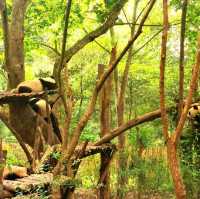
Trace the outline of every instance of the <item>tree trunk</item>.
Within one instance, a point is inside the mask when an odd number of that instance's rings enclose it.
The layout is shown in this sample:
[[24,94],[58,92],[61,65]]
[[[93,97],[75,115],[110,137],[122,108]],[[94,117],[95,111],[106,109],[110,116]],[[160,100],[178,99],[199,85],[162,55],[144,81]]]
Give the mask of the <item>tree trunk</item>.
[[0,139],[0,199],[3,199],[4,198],[3,187],[3,174],[4,168],[6,164],[6,159],[7,151],[3,151],[2,144],[2,139]]
[[181,175],[179,161],[177,157],[177,148],[174,142],[170,139],[169,139],[167,143],[167,152],[168,162],[169,166],[173,181],[175,188],[176,198],[179,199],[186,199],[186,194],[185,187],[183,183],[183,181]]
[[[14,0],[13,3],[12,14],[12,18],[11,23],[9,27],[9,54],[8,52],[9,65],[5,66],[8,74],[9,88],[15,88],[20,82],[24,80],[24,76],[25,72],[24,67],[24,19],[26,8],[27,8],[28,0]],[[19,103],[14,104],[10,105],[10,124],[21,137],[23,141],[27,143],[33,147],[34,145],[34,132],[30,131],[30,129],[34,129],[33,126],[34,116],[30,113],[30,109],[27,105]]]
[[[127,182],[126,169],[127,171],[127,155],[125,150],[126,140],[125,134],[120,134],[118,140],[119,157],[118,164],[118,186],[117,195],[119,199],[122,199],[123,197],[123,189]],[[122,79],[119,96],[118,95],[117,110],[118,126],[120,126],[125,123],[124,122],[125,102],[125,93],[127,85],[128,79],[129,70],[131,63],[132,59],[133,43],[129,49],[126,63],[123,76]],[[137,7],[139,0],[135,0],[133,12],[132,23],[134,24],[136,19],[136,15]],[[135,31],[135,25],[132,25],[131,28],[131,35],[130,37],[131,39],[134,35]]]
[[180,50],[179,67],[179,97],[178,114],[178,118],[177,122],[180,118],[180,117],[183,107],[183,103],[184,85],[184,44],[185,38],[186,20],[187,8],[188,0],[184,0],[182,5],[182,9],[181,26],[180,44]]
[[9,87],[11,88],[15,88],[20,82],[24,80],[25,73],[24,66],[24,18],[26,10],[28,4],[28,0],[14,0],[13,3],[12,16],[12,20],[10,26],[9,43],[10,49],[9,55],[10,65],[6,66],[8,70]]
[[[111,90],[112,90],[111,86],[112,76],[106,80],[106,81],[100,93],[100,111],[101,109],[100,117],[101,133],[101,137],[103,137],[105,135],[110,133],[110,104]],[[110,158],[110,154],[109,154],[102,152],[101,155],[100,175],[99,188],[99,199],[110,199],[111,196],[110,193],[109,178],[110,180],[109,173],[109,168]],[[98,68],[98,72],[99,78],[104,72],[105,66],[101,64],[99,64]],[[111,56],[111,61],[109,62],[112,62],[112,53]]]

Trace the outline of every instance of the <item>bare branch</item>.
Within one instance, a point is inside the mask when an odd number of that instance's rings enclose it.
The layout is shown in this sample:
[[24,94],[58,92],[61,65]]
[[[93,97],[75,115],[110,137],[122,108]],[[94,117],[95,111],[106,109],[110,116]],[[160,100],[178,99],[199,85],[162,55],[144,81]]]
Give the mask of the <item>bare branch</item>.
[[61,72],[62,67],[63,67],[65,52],[66,47],[67,35],[68,30],[69,18],[71,8],[71,4],[72,0],[68,0],[67,3],[66,7],[64,20],[65,22],[63,34],[62,49],[60,63],[59,69]]
[[70,48],[65,52],[65,61],[63,62],[67,63],[72,57],[75,54],[86,45],[91,42],[96,38],[100,36],[105,33],[108,29],[114,25],[115,21],[116,20],[119,13],[123,7],[127,0],[119,0],[113,7],[106,21],[99,27],[95,30],[91,32],[78,41]]
[[149,37],[151,38],[147,41],[140,47],[134,51],[133,50],[133,55],[137,54],[141,49],[142,49],[149,43],[158,35],[162,32],[163,29],[162,29],[157,32],[151,37]]
[[[87,123],[91,116],[94,111],[99,91],[100,91],[106,80],[110,75],[112,72],[116,67],[128,50],[132,44],[139,36],[142,32],[142,28],[144,23],[148,16],[156,0],[152,0],[148,8],[141,21],[141,25],[139,26],[137,31],[133,38],[131,39],[122,51],[118,58],[115,61],[110,67],[102,76],[96,86],[93,92],[93,94],[85,112],[80,119],[77,125],[72,134],[73,135],[70,143],[67,148],[67,150],[62,156],[59,162],[55,168],[54,171],[54,175],[57,175],[59,172],[61,164],[62,166],[65,165],[66,162],[68,162],[72,155],[78,143],[80,135]],[[123,2],[122,0],[121,4]]]
[[[56,80],[58,84],[59,91],[60,97],[61,97],[65,112],[66,122],[65,132],[63,136],[63,139],[62,146],[64,150],[67,147],[68,133],[71,116],[71,110],[69,104],[66,99],[63,83],[62,85],[62,79],[61,72],[64,64],[64,60],[66,47],[67,38],[68,30],[69,18],[71,7],[72,0],[68,0],[65,2],[67,2],[65,11],[64,22],[63,38],[62,43],[62,49],[61,53],[60,62],[56,65],[54,65],[54,70],[55,68],[57,72],[55,75]],[[68,79],[68,71],[66,67],[67,75],[67,81]]]
[[136,19],[136,23],[138,21],[140,17],[148,6],[150,4],[151,0],[149,0],[145,6],[141,11],[137,17]]
[[130,39],[128,43],[120,54],[116,60],[108,70],[109,71],[106,71],[98,83],[97,88],[97,90],[100,90],[103,85],[105,81],[112,72],[116,67],[120,61],[126,53],[132,44],[139,36],[142,32],[142,29],[143,25],[147,18],[156,0],[152,0],[150,4],[148,9],[144,15],[136,32],[132,38]]
[[122,9],[122,11],[125,17],[127,23],[125,24],[129,25],[130,29],[132,26],[130,22],[129,24],[129,21],[124,9]]
[[119,56],[110,67],[101,77],[101,78],[97,84],[95,90],[93,91],[93,95],[90,101],[87,109],[83,115],[78,123],[78,124],[73,133],[73,136],[70,144],[68,148],[67,160],[69,158],[70,158],[78,142],[79,137],[83,129],[87,123],[93,113],[97,98],[99,92],[104,84],[104,83],[109,76],[116,67],[120,61],[126,53],[132,44],[139,36],[142,32],[142,26],[147,18],[156,0],[152,0],[150,5],[148,9],[144,15],[141,21],[141,25],[139,26],[137,31],[133,38],[130,40],[123,50]]
[[[124,25],[130,25],[128,26],[133,25],[139,26],[138,25],[140,24],[138,23],[131,23],[127,22],[129,23],[123,23],[119,22],[114,24],[117,26]],[[149,27],[161,27],[164,25],[160,24],[145,24],[142,26]],[[181,24],[181,22],[176,22],[178,23],[170,23],[169,26],[171,27],[172,26],[176,26]]]
[[191,80],[190,87],[186,101],[184,108],[180,117],[180,119],[176,129],[173,135],[173,141],[177,144],[181,135],[182,130],[184,126],[185,121],[187,116],[187,113],[191,103],[192,103],[192,96],[195,89],[196,85],[198,81],[199,74],[200,68],[200,36],[199,34],[198,38],[196,58],[196,63],[193,69],[192,79]]
[[145,122],[152,121],[158,118],[160,118],[161,114],[161,112],[159,108],[158,110],[150,112],[138,117],[131,120],[112,130],[110,134],[106,135],[98,141],[94,143],[95,146],[102,145],[100,144],[106,143],[110,141],[114,138],[118,136],[122,133],[128,130],[129,129],[134,127]]
[[40,42],[42,43],[39,44],[48,48],[53,51],[53,52],[59,56],[61,56],[60,52],[58,52],[58,50],[49,45],[45,43]]
[[[106,48],[99,42],[95,40],[93,41],[106,52],[110,54],[110,51]],[[84,28],[83,27],[84,32],[88,34],[88,31]]]

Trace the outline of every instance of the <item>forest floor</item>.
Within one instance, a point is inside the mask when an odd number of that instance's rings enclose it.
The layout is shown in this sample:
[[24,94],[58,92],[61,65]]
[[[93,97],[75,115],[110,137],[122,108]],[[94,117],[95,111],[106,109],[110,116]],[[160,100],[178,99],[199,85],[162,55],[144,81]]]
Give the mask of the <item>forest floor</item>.
[[[76,195],[75,199],[97,199],[97,194],[96,190],[98,190],[94,186],[97,182],[98,178],[99,164],[99,159],[98,155],[90,157],[84,159],[77,174],[78,178],[82,179],[83,184],[75,191]],[[3,144],[3,148],[8,151],[7,161],[7,165],[11,165],[28,166],[25,155],[20,147],[17,143],[13,142],[9,143],[7,142]],[[160,194],[155,192],[150,194],[146,193],[147,194],[141,193],[139,197],[137,192],[136,194],[136,191],[129,191],[124,198],[125,199],[131,199],[135,198],[146,199],[174,199],[173,194],[168,193],[164,194]],[[152,153],[145,154],[146,159],[150,158],[156,154],[156,156],[163,156],[163,154],[166,151],[162,149],[161,152],[149,151]],[[115,190],[115,185],[114,181],[116,176],[112,176],[112,190]],[[115,160],[112,164],[112,169],[110,170],[116,169]],[[31,197],[25,196],[26,197],[19,196],[21,197],[16,197],[14,198],[21,199],[25,198],[27,199]],[[40,197],[33,197],[36,198],[42,198]],[[114,196],[114,193],[111,194]]]
[[[156,193],[151,195],[147,194],[140,194],[140,196],[135,192],[130,192],[128,193],[127,193],[124,199],[138,199],[136,198],[145,199],[172,199],[174,198],[173,195],[168,195],[170,194],[162,195],[162,196]],[[94,191],[82,189],[76,191],[75,199],[98,199],[97,195]],[[113,197],[112,197],[113,199],[115,198]]]

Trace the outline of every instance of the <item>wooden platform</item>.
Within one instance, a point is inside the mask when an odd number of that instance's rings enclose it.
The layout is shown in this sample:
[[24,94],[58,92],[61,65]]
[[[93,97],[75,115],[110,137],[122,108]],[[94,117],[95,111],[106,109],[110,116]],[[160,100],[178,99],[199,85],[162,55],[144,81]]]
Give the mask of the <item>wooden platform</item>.
[[46,92],[32,93],[15,93],[6,91],[6,92],[1,91],[0,94],[0,104],[6,104],[18,102],[25,102],[29,100],[30,98],[37,97],[42,97],[45,93]]

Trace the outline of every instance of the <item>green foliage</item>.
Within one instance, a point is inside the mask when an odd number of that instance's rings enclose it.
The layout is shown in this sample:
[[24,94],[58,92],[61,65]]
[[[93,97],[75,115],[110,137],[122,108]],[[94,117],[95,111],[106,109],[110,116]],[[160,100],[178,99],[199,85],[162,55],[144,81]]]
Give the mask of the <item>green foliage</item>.
[[[15,165],[22,166],[26,165],[27,161],[26,163],[26,158],[24,153],[21,148],[16,147],[17,143],[13,144],[15,143],[8,145],[4,146],[4,149],[7,150],[7,155],[6,164],[9,166]],[[14,147],[16,148],[13,148]]]
[[189,198],[194,199],[192,198],[196,199],[198,196],[200,189],[199,190],[200,176],[200,144],[200,134],[199,129],[191,128],[191,126],[187,126],[184,131],[183,135],[181,138],[180,150],[181,154],[181,163],[184,182],[186,186],[187,193]]
[[[160,159],[155,157],[155,160],[154,158],[150,158],[142,159],[136,156],[134,158],[133,156],[134,162],[134,166],[130,167],[128,176],[132,176],[137,179],[138,186],[140,186],[140,191],[144,193],[146,192],[151,193],[155,192],[159,192],[163,194],[167,191],[169,193],[173,191],[173,186],[172,184],[167,166],[167,162],[161,158]],[[133,184],[134,190],[138,188]]]
[[[26,71],[26,79],[32,79],[35,77],[43,77],[51,75],[54,63],[58,55],[50,49],[41,44],[47,44],[60,52],[61,50],[63,27],[64,23],[63,19],[65,10],[65,1],[39,0],[33,0],[29,6],[25,18],[25,49],[26,57],[25,61]],[[122,175],[128,176],[128,186],[122,192],[139,189],[143,192],[150,193],[150,192],[169,193],[173,193],[173,187],[167,167],[166,159],[162,157],[156,158],[152,157],[144,158],[138,157],[136,152],[138,149],[138,138],[146,150],[155,147],[163,147],[164,143],[163,139],[161,123],[159,119],[153,122],[144,124],[130,130],[128,134],[127,154],[129,154],[129,167],[128,171],[121,171]],[[129,120],[148,112],[159,108],[159,75],[160,43],[161,33],[136,54],[132,57],[128,82],[128,86],[126,92],[125,121]],[[92,42],[75,55],[68,64],[70,82],[73,92],[74,103],[72,120],[70,128],[70,133],[72,133],[79,120],[87,108],[93,90],[96,84],[98,67],[98,63],[108,65],[110,55],[98,45],[94,42]],[[86,34],[84,30],[91,31],[103,23],[112,7],[118,0],[93,1],[91,0],[73,1],[69,23],[69,32],[67,42],[67,49]],[[169,30],[166,72],[166,102],[168,106],[174,105],[178,97],[178,78],[180,25],[173,25]],[[191,67],[194,63],[196,48],[196,38],[199,31],[200,19],[199,15],[200,5],[199,1],[191,0],[189,4],[187,16],[186,39],[185,52],[186,56],[184,88],[184,95],[186,96],[191,75]],[[197,192],[200,174],[196,164],[199,159],[199,155],[192,142],[192,152],[190,149],[182,158],[182,171],[187,189],[191,197]],[[143,26],[143,33],[134,44],[134,51],[138,49],[156,33],[162,28],[159,24],[162,24],[162,3],[158,1],[146,24],[152,24],[157,26]],[[99,157],[95,157],[84,160],[81,170],[78,174],[83,181],[83,188],[95,188],[98,177],[99,165]],[[81,136],[81,141],[88,140],[92,142],[99,139],[100,128],[99,119],[99,106],[97,102],[96,109]],[[118,55],[124,47],[130,37],[130,26],[122,25],[124,26],[114,26],[115,35],[117,42],[117,51]],[[181,11],[182,5],[180,0],[171,0],[169,10],[170,23],[180,22]],[[20,165],[25,164],[25,158],[21,158],[20,154],[15,152],[12,146],[6,146],[8,153],[7,161],[9,165],[15,164]],[[112,105],[111,109],[112,121],[112,128],[117,127],[116,100],[113,86],[112,93]],[[132,3],[130,0],[124,8],[127,18],[121,13],[118,19],[121,23],[131,19],[132,11]],[[106,34],[95,40],[110,51],[111,49],[111,43],[110,34]],[[116,189],[116,184],[117,180],[115,166],[112,162],[111,171],[111,184],[113,189]],[[0,89],[5,90],[7,86],[5,72],[2,68],[0,71]],[[126,60],[125,57],[118,66],[119,78],[119,83],[121,82]],[[10,137],[10,132],[0,124],[1,137],[6,138],[6,142]],[[175,117],[175,110],[170,117],[170,131],[174,129]],[[61,117],[60,124],[63,125],[65,121],[63,107],[59,109]],[[137,14],[144,8],[147,1],[140,1]],[[8,12],[10,21],[12,1],[8,0]],[[3,50],[0,51],[0,66],[4,64]],[[42,188],[38,187],[38,192],[41,192],[41,197],[47,193]],[[57,160],[61,154],[53,152],[52,157]],[[2,30],[0,30],[0,37],[2,38]],[[189,142],[184,143],[189,146]],[[1,50],[3,45],[1,41]]]

